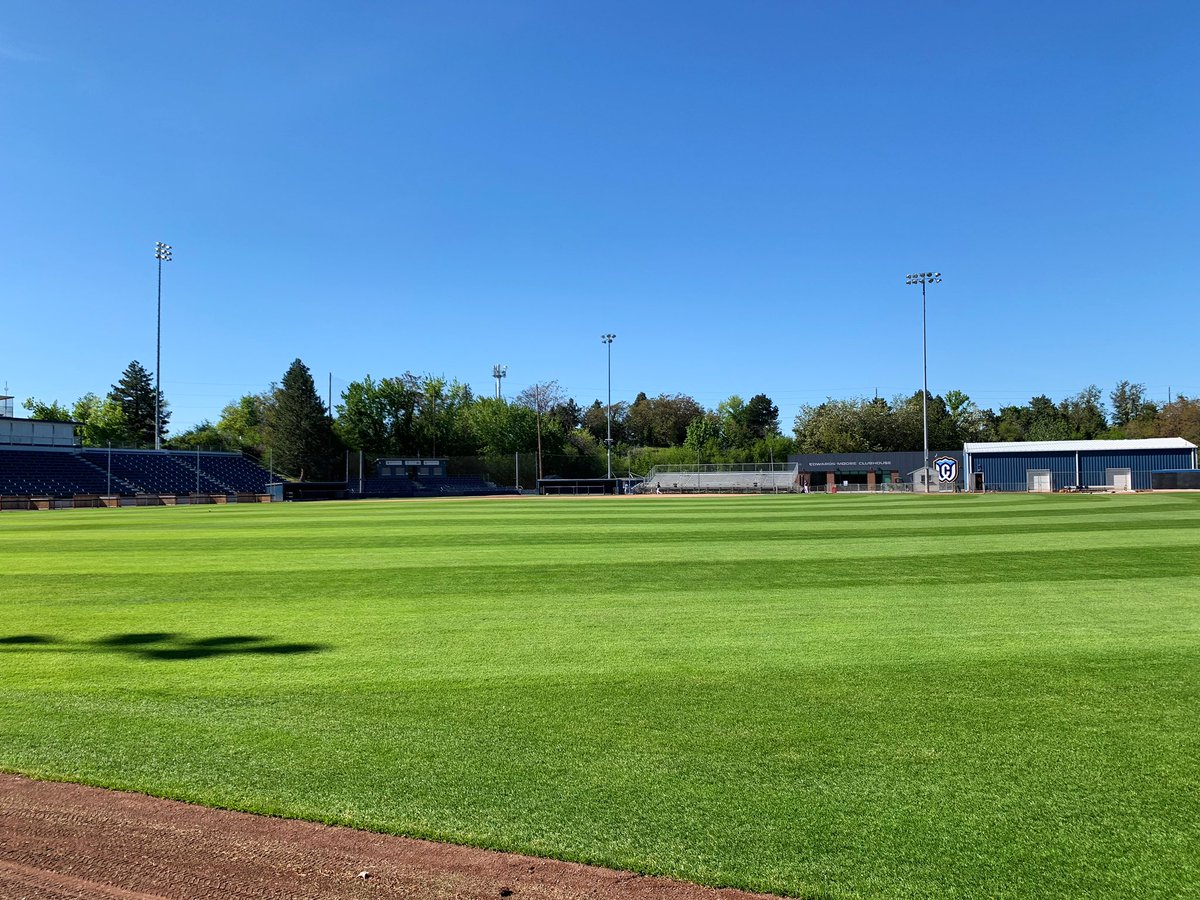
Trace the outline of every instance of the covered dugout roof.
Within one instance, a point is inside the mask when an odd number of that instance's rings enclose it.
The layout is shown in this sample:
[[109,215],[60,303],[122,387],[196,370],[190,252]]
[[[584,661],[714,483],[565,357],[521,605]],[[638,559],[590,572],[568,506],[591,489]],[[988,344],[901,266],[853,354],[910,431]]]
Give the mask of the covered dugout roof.
[[1109,440],[1072,440],[1029,442],[984,442],[963,444],[965,453],[972,455],[992,452],[1023,453],[1072,452],[1111,452],[1181,450],[1197,450],[1196,445],[1182,438],[1164,438]]

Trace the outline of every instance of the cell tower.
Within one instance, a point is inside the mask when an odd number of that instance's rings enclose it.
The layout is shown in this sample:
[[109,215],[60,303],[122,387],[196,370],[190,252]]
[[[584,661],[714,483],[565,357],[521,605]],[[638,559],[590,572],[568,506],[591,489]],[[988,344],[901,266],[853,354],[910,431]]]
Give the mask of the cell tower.
[[496,382],[495,397],[498,400],[502,398],[501,381],[507,374],[507,366],[497,364],[493,366],[493,376]]

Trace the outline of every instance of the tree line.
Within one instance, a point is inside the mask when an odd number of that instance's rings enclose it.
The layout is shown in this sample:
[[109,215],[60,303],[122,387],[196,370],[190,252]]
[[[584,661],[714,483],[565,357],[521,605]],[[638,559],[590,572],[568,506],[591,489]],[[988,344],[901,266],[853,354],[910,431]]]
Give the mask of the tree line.
[[[370,375],[349,383],[331,412],[321,400],[308,367],[296,358],[279,382],[228,403],[216,422],[205,421],[168,438],[169,406],[159,394],[163,445],[175,449],[216,449],[247,452],[291,477],[311,479],[342,477],[346,450],[389,456],[489,457],[535,454],[538,475],[604,475],[610,431],[614,458],[631,471],[643,474],[655,465],[725,462],[785,462],[789,453],[838,453],[919,450],[923,447],[922,393],[884,398],[831,399],[799,409],[789,437],[781,433],[778,408],[767,395],[731,396],[710,410],[686,394],[637,395],[632,402],[615,402],[610,411],[599,399],[583,407],[555,381],[533,383],[510,400],[475,395],[467,384],[443,376],[404,374],[376,379]],[[1181,436],[1200,444],[1200,401],[1181,396],[1162,404],[1148,398],[1144,385],[1123,380],[1105,397],[1094,384],[1058,402],[1044,395],[994,411],[980,407],[960,390],[926,397],[930,448],[951,449],[968,442]],[[75,420],[84,446],[154,446],[154,390],[151,373],[134,360],[104,397],[89,392],[69,407],[28,399],[24,405],[33,418]]]

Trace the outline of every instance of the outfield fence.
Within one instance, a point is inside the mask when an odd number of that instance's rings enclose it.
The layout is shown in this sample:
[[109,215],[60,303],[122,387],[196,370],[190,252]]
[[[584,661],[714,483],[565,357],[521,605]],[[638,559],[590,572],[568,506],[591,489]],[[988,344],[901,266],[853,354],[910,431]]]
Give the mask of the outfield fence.
[[6,511],[25,510],[43,510],[97,508],[113,508],[159,506],[218,505],[245,503],[268,503],[271,499],[269,494],[244,493],[216,494],[201,493],[181,495],[165,494],[115,495],[80,495],[66,497],[8,495],[0,496],[0,510]]

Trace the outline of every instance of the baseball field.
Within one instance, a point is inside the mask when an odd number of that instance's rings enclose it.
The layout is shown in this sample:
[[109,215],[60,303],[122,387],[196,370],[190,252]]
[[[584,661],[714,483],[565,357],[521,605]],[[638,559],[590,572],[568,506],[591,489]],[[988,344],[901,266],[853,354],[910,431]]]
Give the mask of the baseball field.
[[672,497],[292,504],[0,514],[0,770],[259,812],[674,876],[691,881],[814,898],[1187,896],[1200,891],[1200,495],[1125,495]]

